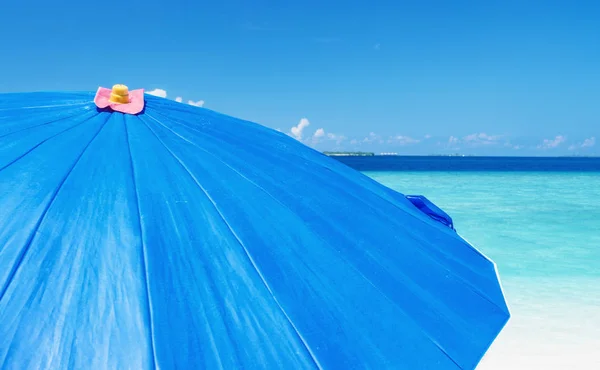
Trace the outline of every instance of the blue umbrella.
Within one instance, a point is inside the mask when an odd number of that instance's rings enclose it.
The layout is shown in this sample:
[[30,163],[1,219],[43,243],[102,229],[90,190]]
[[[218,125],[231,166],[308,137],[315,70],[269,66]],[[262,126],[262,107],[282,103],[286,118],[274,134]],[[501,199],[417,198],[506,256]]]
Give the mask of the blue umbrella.
[[10,369],[143,369],[147,368],[240,369],[365,368],[382,369],[474,369],[510,316],[494,264],[454,232],[451,218],[424,197],[406,197],[279,132],[205,109],[146,95],[143,110],[133,115],[95,106],[93,93],[25,93],[0,95],[0,367]]

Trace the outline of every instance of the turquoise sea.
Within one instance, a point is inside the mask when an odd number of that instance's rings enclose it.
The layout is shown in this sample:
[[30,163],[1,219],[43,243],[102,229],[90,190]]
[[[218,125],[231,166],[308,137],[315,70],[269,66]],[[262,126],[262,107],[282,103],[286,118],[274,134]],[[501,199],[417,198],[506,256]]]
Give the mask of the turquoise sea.
[[[386,170],[381,161],[392,163],[403,159],[374,159],[342,159],[379,182],[405,194],[423,194],[453,217],[457,231],[481,251],[496,262],[512,316],[509,322],[483,359],[478,369],[600,369],[600,159],[591,160],[583,167],[569,166],[557,168],[548,162],[532,170],[527,170],[536,159],[527,159],[532,163],[500,169],[496,159],[493,165],[479,163],[473,167],[473,158],[461,160],[472,161],[470,165],[455,165],[462,159],[454,159],[453,171],[443,171],[444,165],[432,162],[448,160],[432,158],[417,165],[396,164],[409,170]],[[369,166],[379,170],[368,170]]]

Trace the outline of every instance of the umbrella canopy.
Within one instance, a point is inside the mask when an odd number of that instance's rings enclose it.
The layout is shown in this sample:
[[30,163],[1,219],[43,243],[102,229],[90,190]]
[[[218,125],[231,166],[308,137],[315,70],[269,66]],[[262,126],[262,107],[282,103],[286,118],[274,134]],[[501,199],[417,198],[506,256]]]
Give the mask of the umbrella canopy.
[[29,93],[0,95],[0,367],[19,369],[62,368],[123,369],[127,368],[284,369],[324,368],[473,369],[510,317],[494,264],[440,220],[450,218],[430,202],[421,200],[418,208],[406,197],[275,130],[208,110],[146,95],[143,111],[136,115],[96,108],[93,93]]

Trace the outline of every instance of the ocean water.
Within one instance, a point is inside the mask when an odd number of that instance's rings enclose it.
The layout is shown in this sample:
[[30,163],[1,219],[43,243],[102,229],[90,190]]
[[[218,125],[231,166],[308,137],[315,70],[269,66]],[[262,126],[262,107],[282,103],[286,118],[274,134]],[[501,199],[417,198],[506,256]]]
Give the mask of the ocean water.
[[545,160],[523,159],[517,170],[511,170],[495,158],[491,165],[488,159],[481,159],[484,163],[455,165],[462,159],[454,159],[454,171],[441,171],[444,159],[429,158],[433,163],[417,165],[413,161],[411,170],[387,171],[380,161],[402,161],[402,159],[359,159],[364,173],[383,184],[405,194],[423,194],[446,211],[453,219],[458,232],[481,251],[496,262],[512,317],[479,365],[478,369],[591,369],[600,369],[600,159],[592,160],[577,168],[577,159],[573,159],[573,166],[569,166],[561,159],[558,168]]

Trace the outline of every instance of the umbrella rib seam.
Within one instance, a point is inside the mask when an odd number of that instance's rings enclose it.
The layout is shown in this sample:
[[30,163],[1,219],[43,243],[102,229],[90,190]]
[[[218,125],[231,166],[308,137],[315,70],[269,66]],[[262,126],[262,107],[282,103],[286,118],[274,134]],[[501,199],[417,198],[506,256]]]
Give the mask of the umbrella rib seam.
[[[38,106],[20,107],[18,108],[19,110],[24,109],[32,109],[53,108],[65,107],[78,106],[83,106],[88,105],[91,103],[88,101],[84,101],[86,102],[79,103],[60,105],[56,105]],[[0,109],[0,112],[4,111],[15,110],[15,108],[3,108],[5,109]]]
[[[216,203],[195,177],[185,165],[180,158],[175,155],[144,120],[141,120],[152,133],[158,141],[179,164],[190,177],[211,203],[217,213],[237,242],[243,249],[245,254],[248,259],[275,303],[282,313],[306,349],[317,368],[321,370],[322,368],[315,355],[309,347],[308,344],[277,299],[257,265],[244,244],[237,234],[235,232],[218,207]],[[159,123],[161,122],[149,115],[148,116]]]
[[[34,240],[36,235],[50,208],[56,199],[64,184],[83,156],[91,144],[98,136],[108,121],[108,119],[104,121],[101,126],[81,152],[56,188],[52,194],[50,199],[43,210],[20,253],[16,262],[12,267],[6,282],[0,291],[0,300],[1,302],[19,269]],[[28,152],[29,153],[42,144],[41,143]]]
[[[475,252],[476,256],[485,260],[491,262],[488,258],[483,255],[479,250],[469,243],[464,240],[457,232],[450,232],[448,228],[442,225],[438,222],[434,222],[428,217],[420,211],[413,213],[401,208],[395,203],[393,199],[389,199],[370,188],[364,188],[378,198],[379,198],[388,203],[405,214],[429,226],[441,230],[446,234],[458,240],[464,244],[470,249]],[[383,188],[382,190],[400,195],[402,199],[408,201],[403,194],[383,185],[375,180],[366,175],[361,173],[361,174],[366,182],[370,182],[373,186]],[[335,172],[335,170],[327,166],[320,165],[320,166],[333,172]],[[339,175],[343,177],[347,179],[346,175]]]
[[[411,212],[400,207],[391,200],[379,194],[370,188],[365,188],[369,193],[387,203],[404,214],[415,219],[420,221],[430,227],[438,228],[448,235],[456,239],[481,258],[488,262],[494,264],[476,248],[462,238],[455,232],[449,233],[447,228],[425,216],[421,211]],[[502,310],[502,307],[494,302],[489,298],[478,288],[474,286],[461,276],[453,273],[452,274],[476,291],[478,295],[482,296]],[[199,132],[198,128],[191,126],[184,122],[177,120],[176,123],[193,131]],[[313,161],[313,163],[323,169],[336,173],[331,167]],[[384,186],[374,180],[363,174],[364,178],[368,181],[372,182],[374,186]],[[446,266],[445,260],[451,260],[451,254],[445,254],[442,261],[437,262]],[[349,192],[345,192],[348,196],[364,203],[362,199],[356,197]],[[338,173],[336,174],[343,179],[348,179],[347,175]],[[404,195],[389,188],[385,187],[383,188],[401,195],[404,199]],[[467,269],[469,268],[459,260],[454,261]],[[408,228],[406,232],[412,233]],[[156,118],[151,118],[160,123]],[[158,112],[159,115],[164,116],[164,115]],[[410,207],[415,207],[411,203]],[[306,158],[299,157],[305,160]]]
[[32,129],[35,129],[44,126],[59,122],[79,115],[80,113],[81,112],[77,112],[77,113],[67,116],[56,119],[40,124],[13,131],[7,133],[2,135],[0,135],[0,139],[1,138],[25,131]]
[[149,284],[147,262],[146,250],[144,242],[144,236],[141,213],[139,203],[139,195],[138,191],[134,165],[129,136],[128,126],[125,120],[125,116],[123,114],[123,121],[130,162],[130,167],[133,184],[133,188],[135,193],[135,204],[139,222],[140,241],[142,252],[142,263],[144,283],[146,292],[146,296],[148,316],[150,331],[150,340],[153,364],[155,369],[157,368],[156,348],[154,338],[154,331],[153,316]]
[[[490,303],[501,311],[505,311],[503,307],[494,301],[475,286],[466,278],[452,271],[447,265],[446,260],[452,260],[451,256],[445,254],[441,257],[430,258],[436,264],[444,268],[444,270],[466,286],[474,293]],[[447,232],[447,227],[442,228],[438,222],[431,221],[431,224],[427,221],[415,215],[408,211],[403,209],[390,200],[370,189],[365,189],[376,197],[389,204],[397,210],[422,222],[431,227],[439,227]],[[448,234],[460,242],[480,256],[483,254],[455,232]],[[147,115],[153,120],[182,139],[199,148],[199,145],[193,143],[162,123],[157,119],[148,114]],[[182,122],[177,121],[177,124],[188,128],[194,131],[198,131],[198,129],[190,126]],[[369,203],[364,203],[361,199],[354,196],[350,193],[346,193],[352,198],[369,206]],[[423,242],[415,237],[411,230],[407,230],[412,239],[416,241]],[[332,171],[332,169],[326,166],[317,163],[319,167]],[[220,161],[236,172],[239,172],[222,161]],[[465,266],[460,260],[454,263]],[[483,259],[493,264],[490,260],[482,256]],[[348,179],[342,173],[341,178]],[[367,175],[367,180],[372,180]],[[250,180],[242,175],[244,179]],[[263,189],[266,193],[270,195],[267,191]],[[261,187],[256,184],[255,185],[262,189]],[[414,207],[411,203],[410,207]]]
[[[412,217],[416,218],[421,221],[426,223],[431,226],[431,224],[435,224],[435,226],[438,226],[439,222],[431,223],[430,225],[430,220],[419,214],[421,212],[415,212],[415,214],[399,207],[390,200],[385,198],[373,190],[369,188],[364,188],[375,196],[385,201],[391,203],[395,207],[405,214]],[[195,127],[189,126],[187,123],[179,120],[177,120],[176,123],[190,129],[194,131],[200,131]],[[324,165],[317,162],[313,161],[313,163],[321,168],[331,171],[335,173],[337,172],[329,166]],[[382,185],[369,177],[365,175],[363,175],[366,179],[368,181],[374,182],[374,185],[382,187]],[[309,147],[307,148],[320,155],[325,156],[324,154]],[[403,197],[405,195],[386,187],[387,189],[393,192],[397,193]],[[472,246],[468,246],[472,249],[478,254],[482,253]],[[344,174],[337,173],[338,176],[340,176],[345,179],[349,178]],[[166,116],[160,112],[156,113],[166,118]],[[284,133],[278,132],[280,135],[287,136]],[[301,157],[297,157],[304,160],[307,158]],[[251,123],[253,122],[247,121],[243,121],[247,123]],[[213,112],[214,114],[218,114],[217,112]],[[340,165],[347,166],[340,163]],[[228,118],[227,116],[222,118]]]
[[[288,206],[283,203],[261,186],[250,179],[233,167],[215,156],[203,148],[182,136],[153,117],[149,116],[151,118],[163,127],[178,137],[197,148],[221,163],[239,176],[264,193],[274,201],[292,213]],[[400,310],[408,318],[417,325],[413,318],[403,310],[401,306],[382,291],[367,277],[356,267],[354,263],[342,256],[340,256],[341,259],[389,302]],[[430,341],[461,370],[462,368],[446,351],[444,348],[427,333],[425,331],[425,334]],[[321,235],[315,234],[320,241],[331,248],[334,248],[330,243],[323,239]],[[436,314],[440,314],[438,310],[436,310]],[[435,259],[433,263],[438,263]],[[414,292],[414,288],[410,290]]]
[[[235,168],[213,155],[205,149],[194,143],[167,126],[159,120],[151,115],[147,114],[148,117],[167,130],[179,138],[185,141],[219,161],[242,178],[263,192],[277,203],[286,208],[287,206],[274,197],[265,189],[241,173]],[[464,285],[470,291],[501,311],[503,311],[501,307],[490,299],[463,277],[454,273],[443,263],[434,257],[431,262],[438,265]],[[402,308],[374,285],[372,281],[361,273],[352,262],[345,260],[348,264],[382,295],[386,299],[403,312]],[[461,365],[457,363],[449,353],[427,333],[426,334],[429,339],[450,361],[456,365],[458,369],[464,369]],[[399,207],[389,200],[369,189],[371,193],[383,201],[390,204],[395,208],[410,216],[413,216],[408,212]],[[463,240],[459,236],[459,240],[468,245],[470,244]],[[413,320],[411,316],[405,313],[409,319]],[[151,129],[156,137],[158,138],[154,130]],[[324,243],[330,245],[321,238]],[[175,158],[181,163],[178,157]],[[322,166],[328,170],[330,168]],[[435,222],[436,226],[439,223]],[[471,249],[474,249],[471,245]]]
[[1,171],[7,168],[23,158],[48,141],[59,136],[64,133],[77,127],[81,125],[95,117],[95,115],[83,121],[78,123],[63,130],[44,139],[16,158],[7,164],[0,168],[0,172]]
[[[168,127],[161,122],[151,117],[160,125],[181,139],[192,145],[217,161],[222,163],[226,167],[255,187],[262,192],[279,205],[288,210],[292,214],[294,214],[288,206],[275,197],[267,190],[246,176],[237,169],[232,166],[211,153],[207,150],[194,143],[172,129]],[[319,234],[314,234],[325,244],[332,248],[334,247]],[[432,259],[433,263],[437,264],[443,267],[447,273],[451,273],[451,271],[434,259]],[[489,301],[486,297],[482,296],[472,289],[470,290],[495,306],[494,302]],[[457,276],[457,280],[458,280],[467,285],[468,284]],[[344,259],[348,263],[354,266],[354,263]],[[356,267],[352,267],[359,273],[362,274]],[[366,276],[364,278],[371,282]]]

